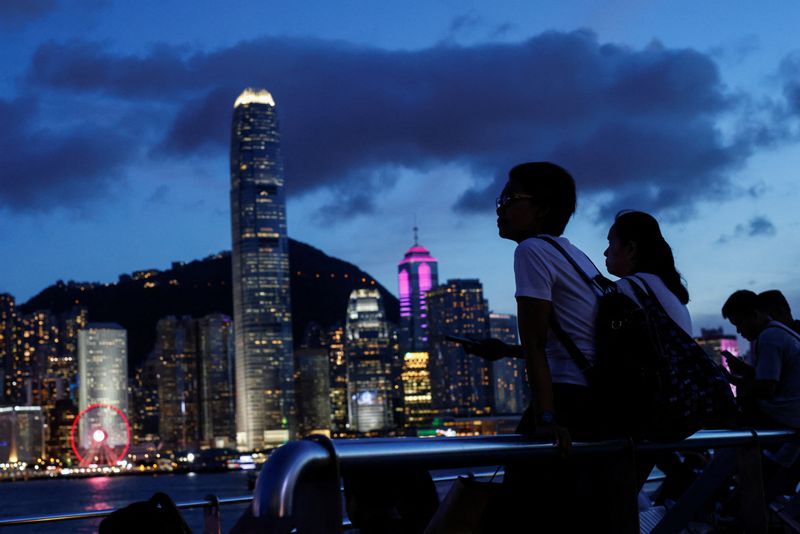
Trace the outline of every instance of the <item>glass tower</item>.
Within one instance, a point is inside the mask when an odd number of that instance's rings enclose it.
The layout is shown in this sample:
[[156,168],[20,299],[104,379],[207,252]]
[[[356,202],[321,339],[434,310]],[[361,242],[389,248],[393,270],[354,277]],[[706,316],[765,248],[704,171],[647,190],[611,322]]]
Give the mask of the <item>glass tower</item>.
[[438,261],[430,255],[429,251],[418,244],[417,231],[415,226],[414,231],[414,244],[406,253],[398,265],[398,282],[401,320],[400,337],[400,344],[401,352],[416,352],[428,350],[428,324],[426,304],[426,292],[438,285]]
[[[79,410],[83,411],[93,404],[111,404],[127,415],[128,411],[127,335],[126,330],[114,323],[87,324],[87,328],[78,331],[79,384]],[[125,445],[127,431],[111,411],[91,412],[81,419],[79,441],[82,448],[89,448],[91,439],[89,433],[95,426],[107,429],[109,446]]]
[[357,289],[351,293],[347,310],[345,351],[347,368],[348,410],[349,430],[362,433],[387,431],[394,425],[393,414],[391,372],[392,354],[392,343],[390,329],[386,319],[381,297],[378,289]]
[[231,178],[232,258],[235,347],[237,446],[247,449],[280,444],[293,436],[294,416],[293,357],[288,242],[286,223],[285,196],[276,106],[271,94],[265,90],[245,89],[234,103],[230,160]]

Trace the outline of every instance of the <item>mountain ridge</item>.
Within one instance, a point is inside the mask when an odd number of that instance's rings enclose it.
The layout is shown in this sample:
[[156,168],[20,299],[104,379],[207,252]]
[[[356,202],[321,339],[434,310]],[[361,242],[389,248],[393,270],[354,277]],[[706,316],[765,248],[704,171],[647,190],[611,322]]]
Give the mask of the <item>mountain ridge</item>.
[[[205,258],[188,262],[175,262],[166,270],[149,269],[120,275],[116,283],[71,282],[58,281],[19,306],[20,312],[29,313],[40,309],[62,314],[77,306],[87,307],[89,322],[116,322],[128,331],[129,370],[139,365],[154,346],[157,320],[170,315],[200,317],[212,313],[223,313],[232,317],[231,255],[229,250]],[[367,273],[355,265],[331,256],[308,244],[289,238],[289,257],[291,273],[291,292],[294,344],[299,347],[308,324],[314,322],[326,329],[344,321],[350,292],[357,288],[374,287],[381,292],[388,321],[396,323],[400,320],[398,299]]]

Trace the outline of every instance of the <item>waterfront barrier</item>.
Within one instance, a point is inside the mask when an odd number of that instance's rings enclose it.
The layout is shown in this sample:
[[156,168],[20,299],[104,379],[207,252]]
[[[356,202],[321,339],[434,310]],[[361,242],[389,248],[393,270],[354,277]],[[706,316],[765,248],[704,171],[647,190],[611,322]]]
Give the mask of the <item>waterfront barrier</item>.
[[[561,454],[554,444],[533,441],[520,435],[435,438],[402,438],[331,440],[320,435],[285,444],[271,454],[257,480],[247,532],[334,532],[342,530],[341,480],[354,473],[378,473],[390,466],[397,471],[410,468],[439,469],[501,465],[514,462],[534,462]],[[629,440],[613,440],[598,442],[574,443],[570,454],[599,456],[628,452],[634,453],[734,448],[742,503],[741,519],[747,532],[766,532],[768,519],[761,465],[762,447],[800,439],[793,430],[708,430],[699,432],[680,442],[674,443],[633,442]],[[719,477],[701,478],[689,489],[693,491],[692,498],[680,499],[675,507],[663,515],[651,531],[656,534],[682,531],[702,504],[697,497],[711,494],[725,481]],[[633,531],[639,532],[638,508],[630,519]],[[383,492],[378,477],[374,492]],[[393,480],[384,480],[384,484],[391,484]]]
[[[392,484],[392,479],[381,479],[380,474],[389,467],[394,470],[423,469],[429,470],[454,469],[474,472],[483,467],[503,465],[512,462],[534,462],[560,455],[558,448],[550,442],[539,442],[517,435],[433,438],[384,438],[331,440],[323,436],[313,436],[285,444],[272,453],[259,474],[253,496],[221,498],[210,496],[203,500],[176,503],[179,509],[204,509],[205,533],[220,533],[220,506],[250,503],[246,532],[282,533],[297,532],[338,532],[354,526],[344,516],[342,506],[342,480],[354,474],[372,473],[376,475],[376,492],[382,491],[380,484]],[[632,442],[628,440],[574,443],[570,455],[601,456],[625,452],[680,451],[735,448],[739,483],[742,490],[742,517],[748,532],[766,532],[768,519],[761,465],[762,447],[800,440],[797,433],[787,430],[709,430],[699,432],[683,441],[675,443]],[[702,503],[696,497],[710,493],[721,483],[721,475],[693,484],[686,499],[681,498],[673,508],[646,530],[654,533],[677,532],[684,528]],[[96,511],[0,519],[0,528],[109,516],[114,509]],[[800,516],[800,504],[783,502],[772,507],[786,524]],[[434,483],[456,480],[458,474],[434,477]],[[491,477],[495,469],[478,472],[479,477]],[[638,514],[630,523],[639,525]]]

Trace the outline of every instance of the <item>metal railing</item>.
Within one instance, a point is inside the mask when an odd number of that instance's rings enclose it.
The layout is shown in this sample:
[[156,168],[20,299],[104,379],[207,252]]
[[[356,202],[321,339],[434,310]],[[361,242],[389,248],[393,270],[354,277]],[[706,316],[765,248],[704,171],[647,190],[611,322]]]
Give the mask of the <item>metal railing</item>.
[[[287,443],[272,453],[258,477],[254,495],[219,499],[213,496],[200,500],[176,503],[179,509],[204,508],[207,526],[216,513],[216,532],[219,532],[219,506],[251,503],[250,532],[337,531],[351,527],[350,522],[343,517],[341,496],[342,479],[355,472],[367,472],[390,466],[395,469],[413,468],[428,469],[470,469],[526,461],[535,461],[560,455],[557,447],[548,442],[537,442],[518,435],[436,438],[386,438],[335,440],[317,436]],[[751,465],[760,462],[761,447],[800,439],[795,432],[786,430],[711,430],[699,432],[679,443],[633,443],[628,440],[574,443],[570,455],[602,455],[626,451],[647,452],[737,447],[740,458],[749,455]],[[87,519],[110,515],[114,509],[94,511],[0,519],[0,527],[18,526],[59,521]],[[434,477],[434,483],[456,480],[458,474]],[[495,470],[475,473],[477,477],[491,477]],[[764,485],[758,477],[753,484]],[[673,517],[673,522],[685,519]]]
[[[273,532],[336,531],[341,529],[342,515],[339,487],[341,478],[354,471],[366,472],[390,465],[398,470],[408,467],[431,469],[475,467],[538,460],[559,455],[559,450],[551,443],[535,442],[516,434],[487,437],[362,439],[332,441],[320,435],[289,443],[272,453],[258,479],[251,509],[257,527],[253,531]],[[799,439],[795,432],[788,430],[711,430],[699,432],[683,441],[675,443],[632,442],[628,440],[614,440],[598,442],[574,443],[570,455],[602,455],[627,451],[650,452],[734,447],[748,466],[760,465],[762,447]],[[763,482],[759,468],[757,476],[748,478],[748,482],[759,489],[763,499]],[[681,509],[682,517],[673,516],[671,520],[679,522],[689,519],[692,510]],[[300,513],[299,501],[305,510],[314,509],[314,514]],[[756,522],[766,521],[766,517],[749,518]],[[756,502],[765,510],[766,502]]]

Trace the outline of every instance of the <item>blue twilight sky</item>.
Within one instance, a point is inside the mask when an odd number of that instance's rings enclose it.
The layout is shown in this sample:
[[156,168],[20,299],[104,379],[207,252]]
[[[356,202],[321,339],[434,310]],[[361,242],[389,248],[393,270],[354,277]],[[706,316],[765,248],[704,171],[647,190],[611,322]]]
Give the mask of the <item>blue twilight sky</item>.
[[235,1],[2,0],[0,10],[0,289],[24,301],[57,279],[111,282],[121,273],[199,258],[230,247],[227,150],[233,99],[246,86],[266,87],[278,102],[286,169],[289,235],[362,267],[396,292],[396,264],[412,242],[412,225],[418,220],[421,242],[440,260],[440,278],[478,277],[495,312],[514,311],[512,260],[514,244],[497,238],[493,201],[511,164],[526,160],[553,160],[573,172],[579,187],[579,209],[566,234],[602,266],[606,232],[615,212],[624,207],[656,213],[689,287],[696,328],[723,324],[718,311],[727,295],[738,288],[782,288],[800,313],[800,208],[796,186],[800,165],[800,45],[795,38],[800,5],[792,0],[761,3],[718,1],[513,1],[489,3],[448,0],[380,2],[358,0],[285,2]]

